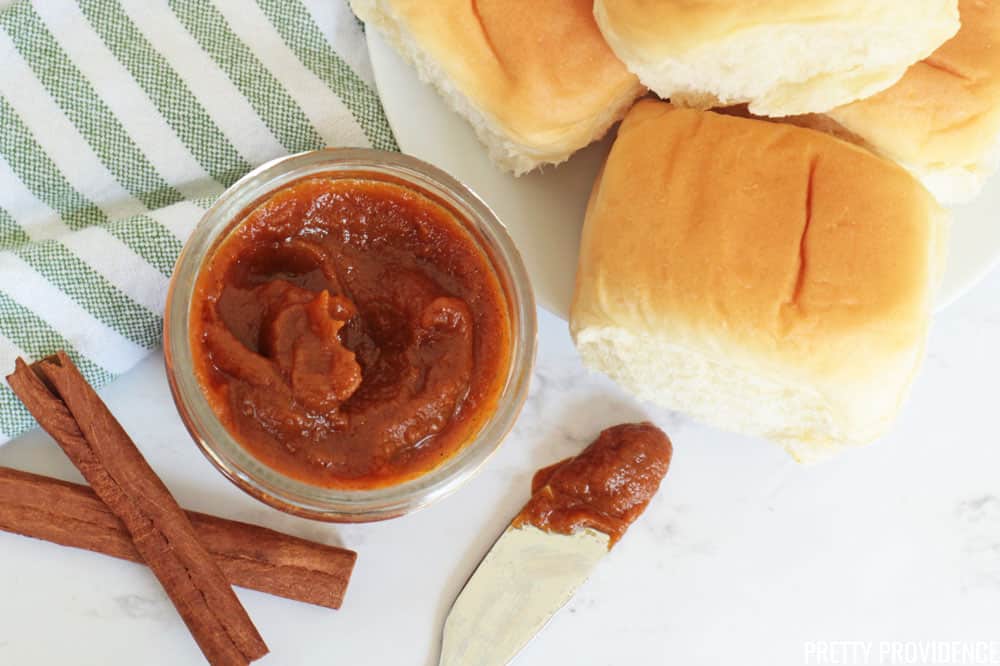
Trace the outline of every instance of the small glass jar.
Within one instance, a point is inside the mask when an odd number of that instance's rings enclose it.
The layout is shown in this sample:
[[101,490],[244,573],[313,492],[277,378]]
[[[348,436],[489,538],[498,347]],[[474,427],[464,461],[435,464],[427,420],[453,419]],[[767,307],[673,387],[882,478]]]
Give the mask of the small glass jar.
[[[231,481],[257,499],[286,512],[313,519],[341,522],[363,522],[392,518],[417,510],[456,490],[479,470],[511,429],[526,398],[536,349],[536,320],[533,293],[522,259],[506,230],[489,207],[467,187],[435,167],[406,155],[363,149],[327,149],[278,158],[255,169],[226,190],[203,217],[183,249],[172,277],[166,306],[164,344],[167,374],[177,408],[191,435],[208,459]],[[252,207],[283,186],[303,178],[321,174],[328,177],[366,178],[389,181],[409,188],[450,208],[483,251],[502,286],[508,308],[511,338],[507,376],[495,410],[475,436],[448,460],[421,476],[395,485],[368,490],[352,490],[320,487],[291,478],[260,462],[231,435],[212,409],[194,373],[190,336],[190,307],[198,274],[219,243],[234,229]]]

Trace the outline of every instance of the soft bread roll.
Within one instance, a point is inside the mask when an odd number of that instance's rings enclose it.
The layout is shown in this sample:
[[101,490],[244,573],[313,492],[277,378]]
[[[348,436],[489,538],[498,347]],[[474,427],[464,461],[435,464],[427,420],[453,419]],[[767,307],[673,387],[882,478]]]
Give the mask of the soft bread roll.
[[874,94],[897,82],[909,66],[928,55],[959,30],[957,0],[694,0],[595,0],[594,11],[605,38],[625,64],[653,91],[677,104],[705,108],[750,102],[750,109],[755,115],[782,116],[825,111]]
[[819,132],[786,125],[676,107],[644,99],[626,117],[588,205],[571,314],[571,332],[584,362],[643,398],[723,428],[776,440],[800,460],[816,460],[842,445],[868,443],[886,431],[902,403],[922,359],[935,286],[943,267],[947,218],[936,202],[907,171],[862,149]]
[[415,65],[422,80],[432,83],[457,112],[469,120],[493,159],[501,167],[520,175],[542,164],[563,162],[573,153],[603,136],[611,125],[621,119],[633,101],[645,91],[635,76],[629,73],[603,40],[592,15],[592,0],[350,0],[355,13],[370,26],[378,28],[399,53]]
[[835,109],[828,116],[871,148],[900,163],[917,176],[940,201],[947,204],[964,202],[974,198],[1000,163],[1000,0],[960,0],[962,27],[957,35],[925,60],[911,67],[897,84],[871,98]]

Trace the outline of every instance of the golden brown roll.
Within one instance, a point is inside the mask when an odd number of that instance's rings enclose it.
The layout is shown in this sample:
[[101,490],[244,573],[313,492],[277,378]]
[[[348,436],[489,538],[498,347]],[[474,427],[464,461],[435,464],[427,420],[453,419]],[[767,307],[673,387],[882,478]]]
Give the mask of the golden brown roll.
[[909,66],[927,56],[957,32],[959,24],[956,0],[719,0],[595,0],[595,16],[610,46],[643,83],[665,99],[702,108],[747,103],[755,115],[782,116],[826,111],[883,90],[899,80]]
[[1000,0],[960,0],[962,27],[958,34],[925,60],[912,66],[897,84],[873,97],[830,111],[829,116],[871,148],[905,166],[943,203],[958,203],[970,200],[978,194],[984,182],[996,169],[1000,160]]
[[592,0],[363,0],[350,0],[354,11],[370,26],[379,29],[396,50],[414,65],[422,79],[433,84],[453,109],[470,121],[495,163],[519,175],[541,164],[564,162],[574,152],[602,137],[611,125],[620,119],[644,89],[606,44],[597,27],[592,14]]
[[588,205],[571,316],[571,333],[586,365],[607,374],[640,397],[729,430],[766,437],[782,444],[799,459],[815,459],[842,445],[866,443],[885,433],[898,411],[922,360],[935,286],[942,271],[946,231],[945,214],[926,190],[901,167],[827,134],[788,125],[675,107],[644,99],[627,115]]

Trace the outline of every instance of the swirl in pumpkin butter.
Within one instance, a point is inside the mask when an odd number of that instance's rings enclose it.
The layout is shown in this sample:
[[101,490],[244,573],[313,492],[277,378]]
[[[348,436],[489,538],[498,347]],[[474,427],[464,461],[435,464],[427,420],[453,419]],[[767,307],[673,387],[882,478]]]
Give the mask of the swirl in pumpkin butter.
[[487,257],[450,210],[420,193],[395,183],[374,180],[313,177],[283,187],[246,214],[220,242],[199,274],[192,311],[195,372],[213,410],[237,441],[262,462],[284,474],[318,486],[363,489],[393,485],[426,473],[450,458],[472,439],[495,408],[509,367],[510,325],[504,293]]
[[672,455],[672,444],[665,433],[649,422],[614,426],[601,432],[598,438],[578,455],[541,469],[535,474],[532,484],[532,497],[512,523],[515,528],[528,524],[548,532],[571,534],[581,528],[589,528],[610,535],[609,548],[619,541],[629,527],[641,514],[657,491],[668,470]]

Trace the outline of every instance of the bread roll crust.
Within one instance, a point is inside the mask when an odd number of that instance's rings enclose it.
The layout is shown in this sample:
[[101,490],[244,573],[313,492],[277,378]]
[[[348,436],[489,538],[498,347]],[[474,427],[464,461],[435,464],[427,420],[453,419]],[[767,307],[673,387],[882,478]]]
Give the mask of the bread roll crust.
[[781,116],[822,112],[886,89],[902,76],[909,65],[927,56],[959,29],[957,0],[754,0],[595,0],[594,12],[605,38],[630,69],[655,93],[677,103],[704,108],[749,102],[751,111],[756,115]]
[[[904,169],[829,135],[797,127],[674,107],[646,99],[635,106],[623,122],[603,172],[594,187],[584,227],[570,329],[586,360],[646,397],[726,427],[773,438],[793,448],[871,441],[888,426],[922,357],[933,293],[943,263],[944,214],[931,197]],[[715,408],[712,392],[726,393],[733,387],[708,387],[706,397],[690,404],[683,392],[697,390],[698,377],[674,378],[673,384],[662,384],[672,369],[611,367],[598,357],[625,339],[658,350],[676,362],[696,357],[725,374],[739,375],[746,384]],[[750,383],[768,384],[759,397],[786,401],[800,411],[760,422],[741,401],[754,403]],[[617,363],[631,355],[618,349],[611,354]]]
[[943,203],[965,202],[977,194],[986,178],[995,170],[1000,156],[1000,0],[960,0],[962,27],[956,36],[923,61],[912,66],[898,83],[873,97],[835,109],[828,114],[847,130],[858,136],[880,153],[904,165],[919,177]]
[[436,85],[458,111],[468,117],[500,166],[522,173],[542,163],[557,163],[601,136],[645,90],[605,43],[593,17],[591,0],[407,0],[352,0],[352,6],[362,19],[384,31],[396,48],[417,65],[423,77]]

